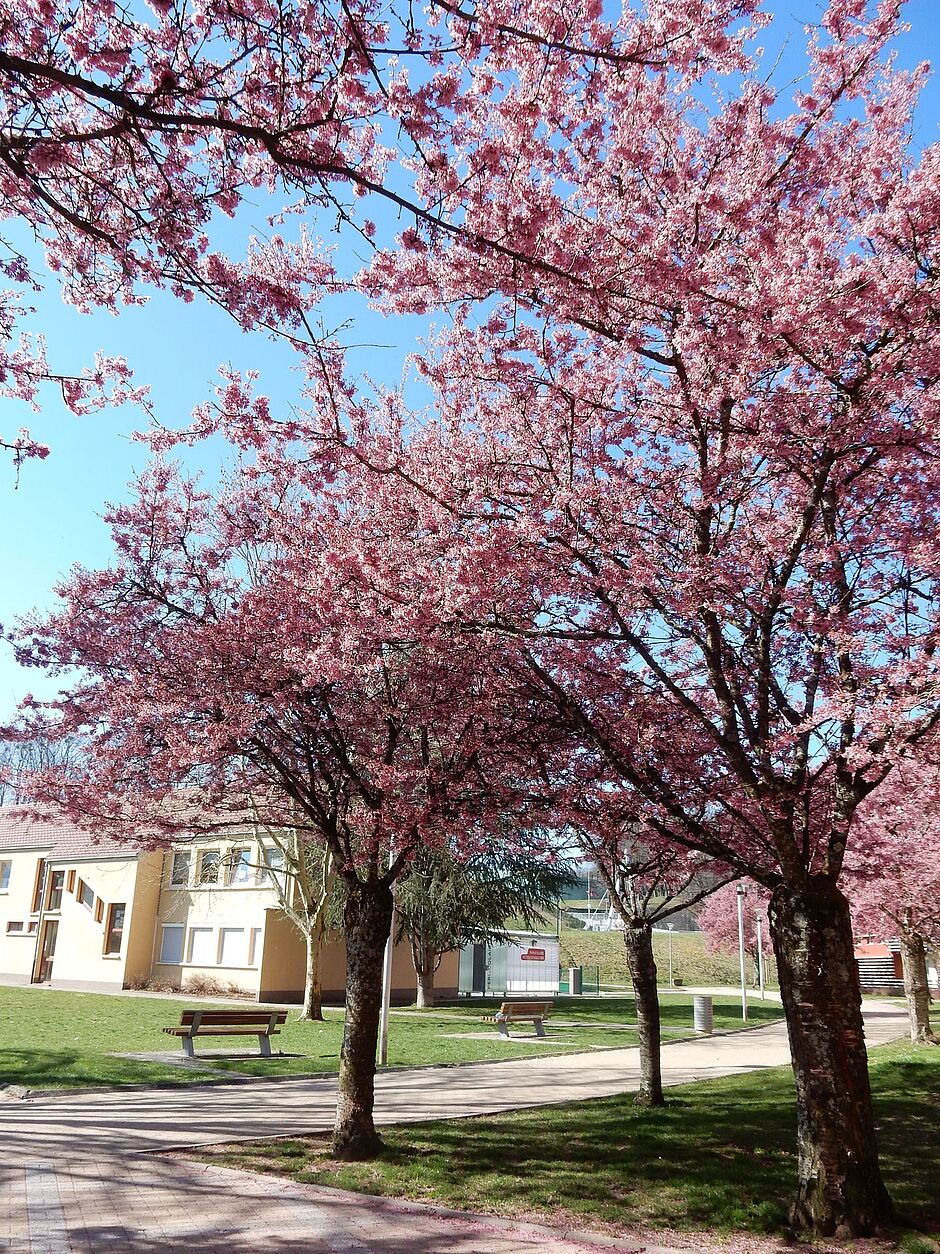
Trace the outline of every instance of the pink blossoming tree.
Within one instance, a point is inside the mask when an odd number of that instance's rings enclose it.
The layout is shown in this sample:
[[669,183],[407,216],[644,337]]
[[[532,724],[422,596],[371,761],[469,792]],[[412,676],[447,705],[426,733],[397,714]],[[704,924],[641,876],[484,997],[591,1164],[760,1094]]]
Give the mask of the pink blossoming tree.
[[[418,519],[388,514],[375,483],[301,489],[291,464],[267,465],[213,498],[159,464],[141,482],[135,499],[110,513],[117,557],[108,570],[75,570],[59,590],[61,609],[24,625],[19,655],[27,664],[79,669],[81,679],[50,706],[33,708],[23,735],[78,736],[86,751],[75,770],[39,772],[31,783],[34,797],[60,803],[77,822],[158,843],[195,828],[286,828],[327,851],[343,884],[347,975],[346,1017],[333,1148],[338,1157],[369,1157],[381,1147],[371,1115],[383,954],[391,923],[392,885],[422,848],[472,852],[486,847],[508,808],[522,817],[540,799],[532,793],[525,706],[507,690],[499,650],[461,633],[431,634],[440,595],[424,562]],[[361,574],[367,567],[383,569],[390,595],[380,596]]]
[[940,770],[932,753],[927,761],[902,761],[860,809],[857,820],[861,835],[849,858],[847,881],[855,929],[884,938],[897,936],[901,944],[902,969],[912,1043],[940,1044],[930,1022],[930,992],[927,979],[925,941],[940,943]]
[[[390,312],[447,310],[446,328],[420,364],[441,421],[425,432],[319,405],[317,436],[411,489],[422,536],[436,538],[452,621],[512,638],[532,684],[644,805],[644,818],[663,838],[720,860],[766,887],[798,1091],[799,1180],[793,1221],[820,1231],[871,1232],[892,1213],[878,1165],[847,903],[839,885],[857,807],[936,721],[937,474],[939,149],[911,154],[910,119],[923,73],[897,73],[887,55],[901,24],[895,0],[830,0],[810,38],[798,90],[777,86],[751,35],[764,21],[756,0],[656,0],[610,21],[595,0],[561,11],[528,0],[470,11],[433,0],[423,17],[401,24],[367,4],[206,4],[195,16],[163,0],[143,19],[111,6],[48,4],[9,14],[0,51],[5,210],[30,221],[78,302],[135,300],[140,283],[167,283],[185,298],[201,290],[240,319],[316,349],[306,315],[323,292],[353,284]],[[234,259],[210,247],[212,213],[234,213],[248,187],[314,216],[324,208],[377,250],[362,275],[341,276],[312,239],[275,240]],[[371,220],[375,197],[397,204],[409,218],[397,242]]]

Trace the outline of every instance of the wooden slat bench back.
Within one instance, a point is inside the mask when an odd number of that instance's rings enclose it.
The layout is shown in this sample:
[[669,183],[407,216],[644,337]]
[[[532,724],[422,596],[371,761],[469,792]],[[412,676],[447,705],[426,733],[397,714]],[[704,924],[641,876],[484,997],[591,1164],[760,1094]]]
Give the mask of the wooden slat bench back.
[[538,1037],[545,1037],[544,1022],[553,1010],[553,1002],[525,1000],[527,1001],[505,1001],[501,1004],[499,1012],[494,1016],[485,1017],[484,1022],[497,1023],[501,1035],[509,1037],[508,1024],[514,1022],[533,1022]]
[[193,1041],[196,1036],[234,1036],[257,1035],[261,1056],[271,1057],[270,1037],[279,1033],[281,1025],[286,1024],[287,1011],[261,1010],[204,1010],[182,1011],[178,1026],[164,1027],[163,1032],[180,1038],[184,1053],[191,1058],[195,1057]]

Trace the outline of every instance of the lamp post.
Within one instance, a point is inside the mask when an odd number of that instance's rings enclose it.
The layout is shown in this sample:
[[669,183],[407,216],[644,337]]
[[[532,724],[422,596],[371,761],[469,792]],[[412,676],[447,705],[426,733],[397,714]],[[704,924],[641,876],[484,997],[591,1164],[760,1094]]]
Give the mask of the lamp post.
[[674,925],[673,923],[667,923],[668,935],[668,956],[669,978],[669,987],[673,988],[673,961],[672,936]]
[[[378,1046],[378,1065],[387,1066],[388,1054],[388,1041],[394,941],[396,926],[396,915],[393,883],[392,915],[389,934],[386,945],[383,964],[382,998],[380,1016],[380,1026]],[[394,847],[390,847],[388,863],[390,870],[394,862]]]
[[762,925],[763,919],[762,915],[759,911],[756,916],[756,929],[758,972],[759,992],[761,1000],[765,1000],[765,971],[763,950],[762,943]]
[[742,1011],[742,1019],[746,1022],[748,1017],[747,1010],[747,1001],[745,955],[744,924],[744,899],[746,892],[745,886],[740,882],[737,886],[737,905],[739,944],[739,953]]

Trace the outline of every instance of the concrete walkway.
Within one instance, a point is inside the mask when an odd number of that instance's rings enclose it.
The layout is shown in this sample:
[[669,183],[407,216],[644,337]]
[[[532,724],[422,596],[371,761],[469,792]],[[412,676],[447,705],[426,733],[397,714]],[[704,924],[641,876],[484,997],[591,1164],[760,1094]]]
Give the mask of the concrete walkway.
[[[68,1251],[280,1251],[434,1254],[562,1254],[597,1247],[566,1234],[552,1234],[481,1218],[436,1214],[431,1210],[148,1156],[146,1151],[256,1137],[324,1131],[333,1124],[334,1078],[261,1081],[250,1085],[51,1096],[0,1104],[0,1249],[25,1254],[57,1254]],[[376,1119],[385,1124],[458,1117],[635,1091],[639,1077],[638,1051],[634,1049],[381,1073],[376,1082]],[[663,1050],[664,1082],[672,1085],[788,1063],[786,1028],[776,1024],[746,1032],[669,1044]],[[864,1008],[868,1043],[877,1045],[906,1033],[905,1011],[878,1002]],[[636,1243],[616,1242],[611,1248],[637,1250]],[[748,1248],[767,1250],[762,1240]]]

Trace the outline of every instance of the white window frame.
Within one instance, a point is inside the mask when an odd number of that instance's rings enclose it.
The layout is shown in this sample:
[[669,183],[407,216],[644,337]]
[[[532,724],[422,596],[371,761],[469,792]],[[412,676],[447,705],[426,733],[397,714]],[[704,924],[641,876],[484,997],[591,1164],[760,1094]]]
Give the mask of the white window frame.
[[[259,861],[259,875],[258,884],[265,885],[273,883],[273,876],[277,874],[284,874],[285,858],[283,849],[275,845],[261,846],[261,857]],[[268,858],[272,854],[281,860],[277,866],[272,866]]]
[[[245,927],[232,927],[220,926],[218,932],[217,965],[233,968],[243,968],[247,966],[248,939]],[[226,934],[234,935],[236,932],[241,938],[238,956],[239,961],[232,961],[232,955],[224,954]]]
[[[186,951],[188,965],[204,967],[217,966],[217,940],[213,946],[213,935],[216,931],[216,927],[190,926],[188,940]],[[208,934],[205,942],[207,946],[207,960],[198,959],[194,958],[195,945],[197,934],[201,935],[204,933]]]
[[[178,888],[189,887],[192,873],[192,850],[176,850],[172,852],[170,871],[170,886]],[[185,878],[177,879],[177,861],[185,858]]]
[[[198,874],[197,887],[215,887],[219,885],[222,860],[220,848],[201,850],[198,861]],[[204,865],[207,858],[215,858],[215,876],[211,879],[205,879]]]
[[[162,965],[182,965],[184,956],[186,939],[186,924],[162,924],[161,938],[158,963]],[[179,956],[175,959],[169,958],[165,956],[166,949],[167,933],[172,931],[179,932]]]
[[247,846],[234,846],[227,856],[227,883],[231,886],[243,886],[252,884],[252,849]]

